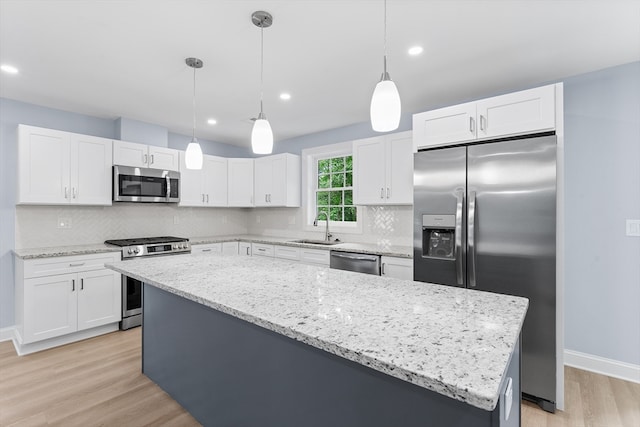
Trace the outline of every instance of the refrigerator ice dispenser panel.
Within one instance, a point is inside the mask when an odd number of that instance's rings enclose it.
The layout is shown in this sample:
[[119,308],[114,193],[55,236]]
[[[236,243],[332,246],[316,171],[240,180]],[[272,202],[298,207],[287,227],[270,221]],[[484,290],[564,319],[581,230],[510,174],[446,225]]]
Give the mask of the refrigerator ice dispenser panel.
[[422,231],[422,256],[428,258],[449,259],[453,260],[455,257],[455,215],[422,215],[422,220],[423,224]]

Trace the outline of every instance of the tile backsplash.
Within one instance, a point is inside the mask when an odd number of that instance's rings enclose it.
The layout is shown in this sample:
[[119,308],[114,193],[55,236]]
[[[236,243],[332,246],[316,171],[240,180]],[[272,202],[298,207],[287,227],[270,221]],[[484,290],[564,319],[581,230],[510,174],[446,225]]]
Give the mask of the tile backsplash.
[[211,236],[233,234],[246,234],[248,210],[237,208],[190,208],[167,204],[143,204],[119,203],[112,206],[91,207],[87,206],[16,206],[16,249],[99,243],[109,239],[173,235],[184,237]]

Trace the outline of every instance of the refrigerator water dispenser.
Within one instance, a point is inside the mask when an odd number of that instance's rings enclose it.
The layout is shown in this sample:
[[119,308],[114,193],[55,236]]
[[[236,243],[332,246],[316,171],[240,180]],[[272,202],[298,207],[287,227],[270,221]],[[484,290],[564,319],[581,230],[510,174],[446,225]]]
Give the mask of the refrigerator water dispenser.
[[422,257],[444,259],[455,259],[455,215],[432,215],[422,214],[422,220],[423,224],[422,231]]

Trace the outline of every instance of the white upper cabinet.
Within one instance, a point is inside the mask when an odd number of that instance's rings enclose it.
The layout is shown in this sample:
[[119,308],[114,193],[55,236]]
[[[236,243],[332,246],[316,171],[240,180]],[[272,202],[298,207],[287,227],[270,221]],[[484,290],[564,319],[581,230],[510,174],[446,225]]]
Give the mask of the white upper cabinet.
[[72,204],[95,205],[111,205],[111,174],[112,140],[29,126],[20,125],[18,147],[18,187],[17,204]]
[[382,205],[387,204],[400,205],[413,203],[413,147],[412,132],[409,131],[353,141],[353,169],[354,205]]
[[113,164],[134,167],[138,167],[178,171],[180,168],[179,151],[177,150],[163,147],[151,146],[143,144],[115,140],[113,150]]
[[198,170],[186,169],[185,154],[183,151],[180,156],[180,206],[195,206],[214,207],[227,206],[227,159],[208,155],[204,155],[202,169]]
[[250,207],[254,206],[253,200],[254,196],[254,160],[242,158],[228,158],[228,206],[233,207]]
[[301,178],[300,161],[300,157],[289,153],[275,155],[258,158],[254,160],[254,202],[255,206],[273,206],[296,207],[300,207],[300,182]]
[[494,97],[417,114],[413,115],[413,131],[415,149],[448,145],[479,140],[553,130],[555,126],[555,96],[556,84]]

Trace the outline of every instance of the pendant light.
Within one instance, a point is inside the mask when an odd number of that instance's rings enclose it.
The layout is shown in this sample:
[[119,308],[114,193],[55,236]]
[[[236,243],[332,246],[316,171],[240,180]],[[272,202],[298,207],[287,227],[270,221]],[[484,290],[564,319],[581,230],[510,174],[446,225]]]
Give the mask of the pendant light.
[[260,112],[254,123],[251,135],[251,141],[253,153],[258,154],[271,154],[273,147],[273,134],[269,123],[263,111],[263,62],[264,57],[263,46],[263,29],[271,26],[273,21],[272,15],[264,11],[257,11],[252,14],[252,22],[261,29],[261,59],[260,84],[261,88],[260,99]]
[[203,68],[203,61],[197,58],[190,57],[185,59],[186,64],[193,69],[193,127],[192,140],[188,145],[186,150],[185,159],[186,169],[202,169],[203,161],[203,153],[195,135],[196,121],[196,69]]
[[380,80],[377,84],[371,99],[370,112],[371,122],[373,130],[379,132],[385,132],[392,131],[398,128],[401,114],[401,103],[398,91],[396,85],[391,79],[387,70],[387,50],[386,45],[387,23],[386,0],[384,0],[384,59],[383,72]]

